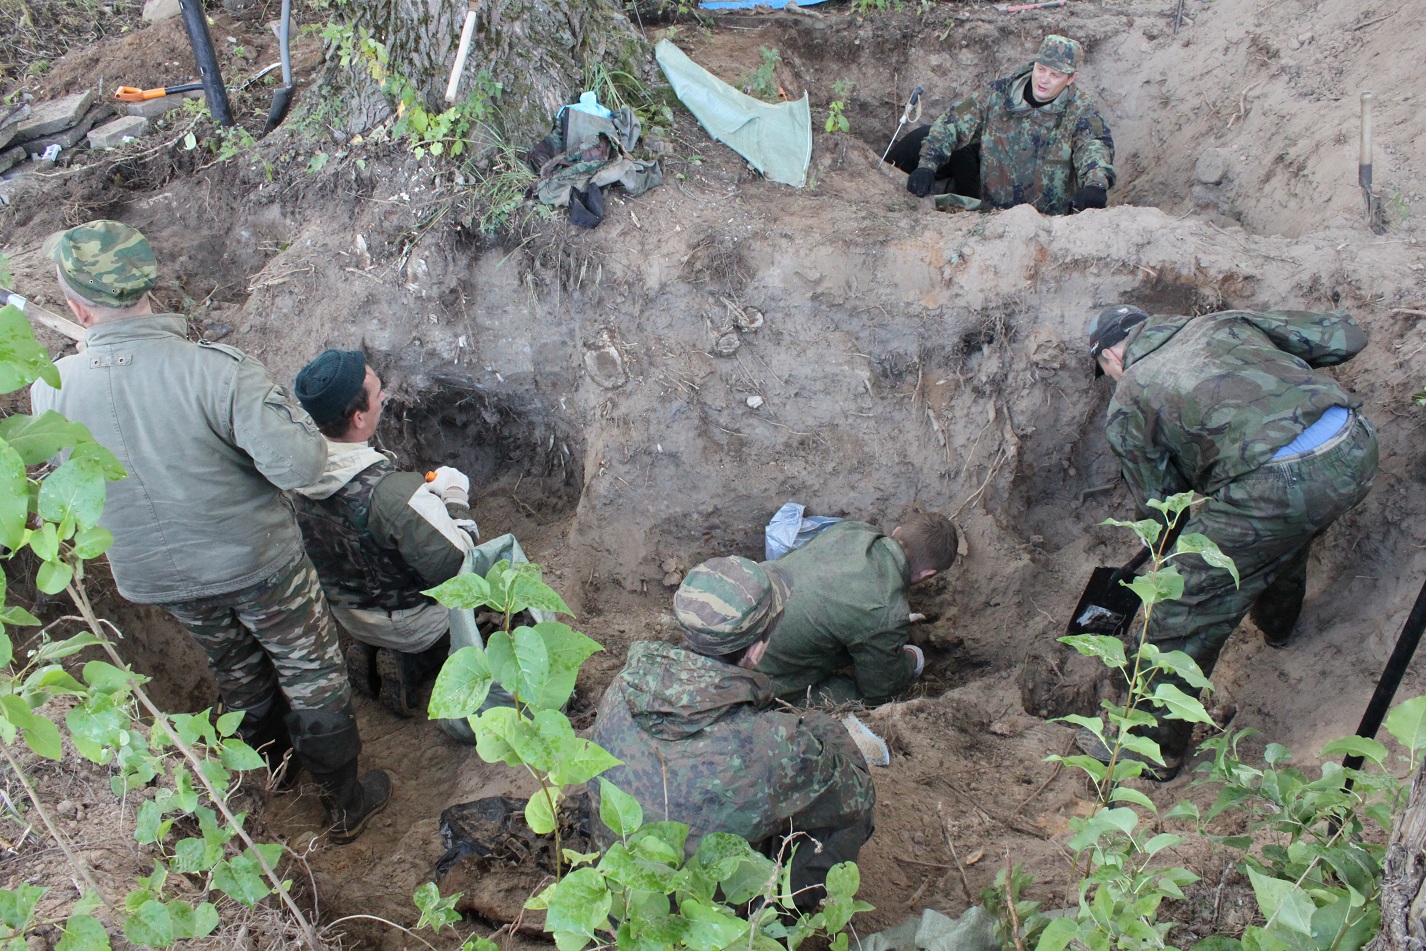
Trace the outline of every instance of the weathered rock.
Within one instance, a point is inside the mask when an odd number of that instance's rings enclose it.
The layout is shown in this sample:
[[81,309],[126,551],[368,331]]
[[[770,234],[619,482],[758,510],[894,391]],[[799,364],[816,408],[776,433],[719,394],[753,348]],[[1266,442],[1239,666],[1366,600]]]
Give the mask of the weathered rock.
[[89,111],[95,97],[93,90],[86,91],[34,106],[29,117],[21,121],[15,128],[14,141],[19,142],[28,142],[38,138],[62,132],[80,123]]
[[1195,166],[1195,177],[1198,182],[1213,185],[1221,184],[1228,176],[1230,167],[1228,154],[1224,149],[1212,148],[1205,151],[1198,159]]
[[52,145],[58,145],[62,151],[71,149],[83,140],[95,124],[112,115],[112,108],[107,102],[92,108],[74,125],[58,133],[24,141],[24,148],[32,157],[41,155]]
[[23,146],[16,146],[6,150],[0,151],[0,172],[6,171],[27,157],[26,151]]
[[152,120],[175,109],[181,108],[186,98],[201,98],[203,94],[201,90],[195,90],[187,93],[177,93],[141,102],[130,102],[122,103],[119,107],[126,116],[137,116]]
[[87,140],[90,148],[97,149],[117,147],[125,142],[143,136],[148,130],[149,120],[138,116],[123,116],[98,126],[88,133]]
[[158,22],[179,16],[181,11],[179,0],[147,0],[142,11],[142,18],[149,22]]
[[586,370],[597,385],[607,389],[615,389],[623,386],[627,381],[627,374],[625,370],[622,356],[617,347],[611,342],[605,342],[603,346],[584,351],[584,362]]

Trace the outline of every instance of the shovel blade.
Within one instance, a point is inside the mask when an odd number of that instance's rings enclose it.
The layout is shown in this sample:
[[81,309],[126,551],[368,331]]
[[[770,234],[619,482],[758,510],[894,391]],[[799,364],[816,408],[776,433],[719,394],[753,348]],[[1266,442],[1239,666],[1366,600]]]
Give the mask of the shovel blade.
[[1112,582],[1118,568],[1102,566],[1095,568],[1083,594],[1075,608],[1066,630],[1066,636],[1090,633],[1122,636],[1140,606],[1140,598],[1122,583]]

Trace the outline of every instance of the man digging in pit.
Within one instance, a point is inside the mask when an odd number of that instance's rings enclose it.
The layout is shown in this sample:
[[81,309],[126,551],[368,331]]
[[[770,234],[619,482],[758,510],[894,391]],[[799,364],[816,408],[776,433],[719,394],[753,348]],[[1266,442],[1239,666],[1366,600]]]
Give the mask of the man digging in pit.
[[886,160],[908,173],[907,190],[920,198],[929,195],[944,181],[953,195],[981,201],[980,207],[1003,208],[1032,203],[1043,215],[1064,215],[1087,208],[1106,208],[1108,191],[1115,183],[1113,139],[1093,97],[1074,85],[1085,55],[1078,41],[1053,34],[1045,37],[1033,60],[1008,77],[996,80],[954,105],[932,125],[912,131],[892,148]]
[[[1286,647],[1295,631],[1305,595],[1308,557],[1311,541],[1367,495],[1378,467],[1378,447],[1371,424],[1355,410],[1362,404],[1318,368],[1341,365],[1366,347],[1366,334],[1349,316],[1298,311],[1229,311],[1196,317],[1154,316],[1127,304],[1101,310],[1091,327],[1090,348],[1096,371],[1116,383],[1105,432],[1144,517],[1150,517],[1145,501],[1192,489],[1208,499],[1192,508],[1183,531],[1204,534],[1235,562],[1241,583],[1192,554],[1174,560],[1185,582],[1182,598],[1157,604],[1149,618],[1147,640],[1165,651],[1182,650],[1209,676],[1227,639],[1248,612],[1270,647]],[[1177,772],[1190,740],[1192,723],[1167,719],[1142,732],[1160,745],[1167,766],[1145,769],[1149,778],[1168,779]],[[1107,752],[1089,730],[1076,737],[1086,753],[1107,760]],[[1187,684],[1170,676],[1169,681],[1188,691]]]
[[468,477],[454,468],[440,467],[429,482],[422,473],[399,471],[392,457],[371,447],[386,396],[381,381],[359,351],[326,350],[297,374],[296,394],[328,442],[327,464],[319,479],[297,491],[297,513],[307,549],[337,619],[356,641],[348,653],[348,669],[354,686],[402,718],[415,713],[419,685],[441,667],[449,647],[449,611],[421,592],[455,577],[473,546]]
[[333,842],[352,842],[389,800],[392,786],[385,772],[374,770],[358,778],[360,740],[333,620],[284,491],[306,485],[321,473],[327,449],[310,417],[257,361],[233,347],[186,340],[187,320],[180,314],[154,313],[150,293],[158,277],[155,255],[145,236],[120,222],[100,220],[57,233],[44,242],[70,310],[86,331],[84,352],[58,360],[62,389],[37,381],[30,392],[35,413],[52,409],[88,426],[98,442],[114,453],[129,474],[110,486],[101,524],[115,536],[108,557],[119,593],[134,603],[158,604],[180,621],[208,656],[224,707],[245,712],[238,733],[276,768],[290,749],[323,789]]
[[[820,901],[827,872],[838,862],[854,860],[872,832],[875,794],[867,763],[847,729],[822,712],[792,712],[774,706],[772,680],[756,670],[788,596],[786,582],[774,566],[761,566],[747,559],[723,557],[708,561],[691,570],[674,596],[675,615],[684,635],[683,647],[656,641],[636,641],[601,702],[591,739],[621,761],[603,776],[639,801],[650,818],[674,820],[691,826],[686,848],[691,856],[704,836],[713,832],[730,832],[772,852],[783,837],[803,832],[821,846],[800,837],[790,871],[799,907],[813,907]],[[605,848],[614,841],[611,831],[596,821],[594,839]],[[592,788],[593,815],[598,815],[599,791]]]
[[825,705],[856,702],[873,707],[905,691],[924,669],[924,653],[909,641],[910,614],[907,594],[912,585],[931,579],[954,565],[959,541],[950,520],[935,513],[914,512],[888,535],[868,524],[850,520],[833,523],[802,546],[765,566],[788,580],[792,592],[756,670],[772,678],[777,699],[790,703]]

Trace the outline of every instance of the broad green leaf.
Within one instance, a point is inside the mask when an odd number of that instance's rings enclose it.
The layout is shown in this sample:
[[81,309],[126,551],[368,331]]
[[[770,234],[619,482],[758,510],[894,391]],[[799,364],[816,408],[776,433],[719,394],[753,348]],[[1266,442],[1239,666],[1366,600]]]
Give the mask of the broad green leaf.
[[71,460],[79,460],[95,467],[107,481],[116,481],[127,477],[127,471],[111,451],[97,442],[90,441],[79,444],[70,455]]
[[531,609],[567,615],[573,615],[562,598],[550,587],[542,581],[539,567],[531,565],[529,569],[519,571],[510,587],[511,607],[512,614]]
[[204,902],[195,908],[180,900],[172,900],[166,904],[176,939],[185,939],[205,936],[218,926],[219,921],[216,911],[211,903]]
[[1166,601],[1174,601],[1182,597],[1184,586],[1184,580],[1175,566],[1170,565],[1139,576],[1124,585],[1134,591],[1147,607]]
[[1271,877],[1258,871],[1250,866],[1248,872],[1260,910],[1269,923],[1269,927],[1274,923],[1293,932],[1310,936],[1312,932],[1311,921],[1315,906],[1309,896],[1300,888],[1290,882]]
[[89,685],[91,693],[111,695],[116,694],[127,694],[132,680],[137,679],[139,683],[146,682],[147,678],[143,678],[128,671],[122,670],[104,661],[91,661],[84,664],[81,673],[83,681]]
[[474,715],[487,698],[492,681],[491,669],[484,650],[475,646],[467,646],[459,649],[448,658],[437,677],[429,705],[429,716],[433,719],[457,719]]
[[57,557],[60,543],[57,528],[54,524],[45,523],[29,535],[29,546],[36,556],[44,561],[52,561]]
[[1154,548],[1163,529],[1163,525],[1158,519],[1148,519],[1129,521],[1110,518],[1098,523],[1103,525],[1128,528],[1132,530],[1147,547]]
[[488,938],[473,936],[465,940],[458,951],[500,951],[499,945]]
[[[36,626],[43,623],[27,610],[17,605],[4,605],[0,610],[0,623],[13,626]],[[3,583],[0,583],[0,589],[3,589]]]
[[249,907],[254,906],[271,892],[266,881],[262,874],[260,866],[250,854],[244,853],[216,865],[213,870],[212,884],[233,899]]
[[101,924],[88,913],[78,913],[72,915],[65,923],[63,933],[55,947],[55,951],[107,951],[112,947],[107,933]]
[[107,749],[118,745],[119,734],[129,725],[129,717],[117,708],[106,696],[90,697],[82,705],[72,708],[66,715],[66,723],[69,729],[72,741],[80,754],[94,763],[106,764],[113,755]]
[[860,876],[858,866],[853,862],[843,862],[835,865],[829,870],[826,877],[825,886],[829,897],[834,899],[847,900],[854,898],[860,887]]
[[1185,840],[1182,836],[1170,833],[1161,833],[1150,838],[1148,842],[1143,845],[1142,850],[1147,856],[1153,856],[1164,849],[1180,845]]
[[75,635],[60,641],[51,641],[44,644],[35,654],[33,659],[37,662],[46,662],[71,656],[88,647],[103,644],[101,640],[89,631],[83,631]]
[[1110,802],[1130,802],[1156,812],[1158,812],[1153,802],[1142,792],[1126,786],[1115,786],[1110,796]]
[[1064,951],[1077,932],[1078,924],[1075,918],[1069,917],[1051,919],[1040,936],[1034,951]]
[[1187,654],[1181,651],[1162,651],[1155,645],[1146,643],[1139,649],[1139,655],[1146,667],[1170,671],[1182,678],[1190,686],[1199,690],[1211,690],[1212,684],[1203,674],[1197,663]]
[[45,350],[37,341],[29,321],[21,311],[13,305],[5,304],[0,310],[0,393],[9,393],[40,379],[57,389],[61,384],[59,373]]
[[1385,719],[1385,725],[1388,730],[1404,747],[1414,752],[1426,747],[1426,694],[1404,701],[1393,708]]
[[529,698],[533,701],[544,691],[550,668],[550,657],[542,636],[531,628],[518,626],[512,634],[514,658],[518,673],[517,684],[504,683],[509,691],[518,698]]
[[681,871],[666,864],[648,861],[635,856],[621,843],[616,842],[610,846],[598,864],[598,869],[608,880],[635,890],[669,894],[679,890],[685,876]]
[[1350,736],[1333,740],[1324,745],[1320,753],[1321,759],[1334,759],[1348,755],[1359,756],[1375,765],[1382,765],[1387,758],[1388,752],[1385,746],[1377,740],[1358,736]]
[[175,940],[171,918],[168,908],[159,900],[150,898],[133,911],[125,921],[124,932],[129,941],[135,944],[153,947],[168,947]]
[[551,780],[561,785],[574,785],[586,782],[622,762],[590,740],[576,738],[564,748],[551,774]]
[[1220,935],[1212,935],[1195,943],[1188,951],[1242,951],[1242,943],[1238,939]]
[[599,818],[613,833],[621,838],[631,835],[643,825],[643,810],[636,799],[607,780],[601,780],[599,791]]
[[596,641],[560,622],[541,622],[532,629],[537,632],[544,642],[549,659],[549,668],[545,687],[531,700],[538,706],[548,709],[561,709],[572,695],[580,666],[588,657],[603,649]]
[[246,771],[260,769],[267,764],[260,754],[245,742],[235,739],[231,739],[223,743],[219,759],[224,768],[234,771]]
[[[732,873],[738,865],[756,853],[745,839],[734,834],[717,832],[706,835],[700,842],[696,855],[697,864],[720,881]],[[611,787],[610,783],[604,782],[604,787]]]
[[0,920],[11,929],[18,932],[27,929],[34,909],[41,897],[47,892],[48,888],[35,886],[22,882],[14,890],[0,889]]
[[142,803],[138,811],[134,835],[137,842],[141,844],[149,844],[159,841],[166,832],[169,824],[163,821],[163,809],[156,800],[149,800]]
[[776,871],[776,866],[769,858],[754,852],[747,856],[727,875],[722,878],[721,883],[725,897],[730,904],[744,904],[765,891],[769,881]]
[[570,872],[554,887],[548,898],[548,909],[546,915],[546,929],[557,934],[563,932],[578,936],[592,936],[596,930],[609,928],[608,917],[612,902],[610,892],[601,875],[592,868],[581,868]]
[[475,610],[482,607],[499,607],[490,598],[490,586],[485,579],[475,573],[461,573],[441,584],[423,592],[448,608],[464,610]]
[[638,854],[650,859],[675,864],[683,861],[684,849],[690,829],[688,825],[679,822],[666,820],[646,823],[630,836],[629,847]]
[[505,737],[509,732],[518,728],[516,724],[521,718],[519,712],[513,708],[501,706],[492,708],[469,720],[477,739],[477,754],[487,762],[502,762],[512,766],[519,766],[522,760]]
[[233,710],[220,715],[216,720],[216,729],[218,734],[223,737],[230,737],[237,731],[246,715],[246,710]]
[[25,541],[25,533],[29,510],[29,491],[25,465],[19,454],[7,444],[0,442],[0,546],[14,550],[20,549]]
[[1108,666],[1118,669],[1124,668],[1127,663],[1123,642],[1118,638],[1104,635],[1090,634],[1080,634],[1061,637],[1060,641],[1069,645],[1083,655],[1098,657]]
[[1165,717],[1196,723],[1214,723],[1200,700],[1185,693],[1175,685],[1167,683],[1160,683],[1155,687],[1153,698],[1163,704],[1166,709]]
[[24,729],[24,738],[27,744],[36,754],[51,760],[60,761],[63,752],[60,736],[55,724],[45,717],[37,715],[31,724]]
[[112,545],[114,539],[112,533],[107,529],[100,526],[93,526],[79,530],[76,534],[73,543],[75,556],[85,560],[96,558],[108,550]]
[[1101,821],[1121,831],[1127,835],[1132,835],[1139,822],[1139,817],[1133,810],[1126,807],[1102,808],[1092,819]]
[[735,915],[725,907],[690,898],[680,905],[680,914],[690,926],[684,942],[691,951],[719,951],[745,939],[749,929],[748,923]]
[[1146,758],[1159,765],[1164,765],[1164,760],[1158,743],[1150,738],[1125,732],[1119,735],[1118,740],[1122,749],[1133,753],[1142,758]]
[[53,695],[85,696],[88,690],[62,667],[56,664],[51,664],[34,671],[25,681],[21,692],[32,705],[37,706]]
[[106,488],[103,469],[96,461],[74,455],[44,479],[39,494],[38,512],[42,518],[56,523],[70,515],[81,525],[88,526],[96,524],[103,510]]
[[1180,802],[1176,805],[1167,813],[1162,817],[1165,821],[1182,818],[1194,820],[1196,823],[1199,819],[1200,813],[1197,805],[1189,801],[1185,800]]
[[12,662],[14,658],[13,644],[9,636],[0,631],[0,667],[8,667]]
[[70,449],[82,442],[94,440],[85,424],[70,420],[53,410],[47,410],[39,415],[17,414],[0,420],[0,438],[6,441],[22,458],[26,466],[34,466],[48,461],[65,449]]
[[73,577],[73,570],[68,563],[48,561],[41,564],[36,574],[36,587],[45,593],[53,595],[61,593],[66,589]]
[[556,809],[561,795],[558,789],[548,789],[548,799],[545,793],[537,791],[528,799],[524,813],[527,823],[532,831],[539,835],[547,835],[554,831],[556,823],[556,817],[550,806],[550,800],[554,799]]
[[1198,554],[1208,565],[1226,570],[1231,574],[1237,587],[1240,582],[1239,573],[1233,560],[1221,551],[1216,543],[1203,534],[1189,533],[1178,537],[1175,553],[1185,553]]

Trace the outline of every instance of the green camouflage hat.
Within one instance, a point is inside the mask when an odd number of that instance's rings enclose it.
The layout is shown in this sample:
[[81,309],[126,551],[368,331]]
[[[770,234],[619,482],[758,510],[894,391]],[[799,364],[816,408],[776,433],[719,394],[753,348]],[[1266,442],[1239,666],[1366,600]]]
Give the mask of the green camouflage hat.
[[676,617],[690,646],[699,653],[714,656],[735,652],[757,641],[780,615],[788,593],[786,582],[777,570],[741,557],[721,557],[707,561],[691,570],[675,594],[674,607]]
[[1083,49],[1077,41],[1064,36],[1051,34],[1044,38],[1033,61],[1058,72],[1068,75],[1074,74],[1082,63]]
[[58,265],[60,272],[70,289],[89,302],[103,306],[121,308],[136,304],[154,287],[157,277],[156,257],[148,241],[137,229],[113,220],[96,220],[52,235],[44,242],[43,253]]

